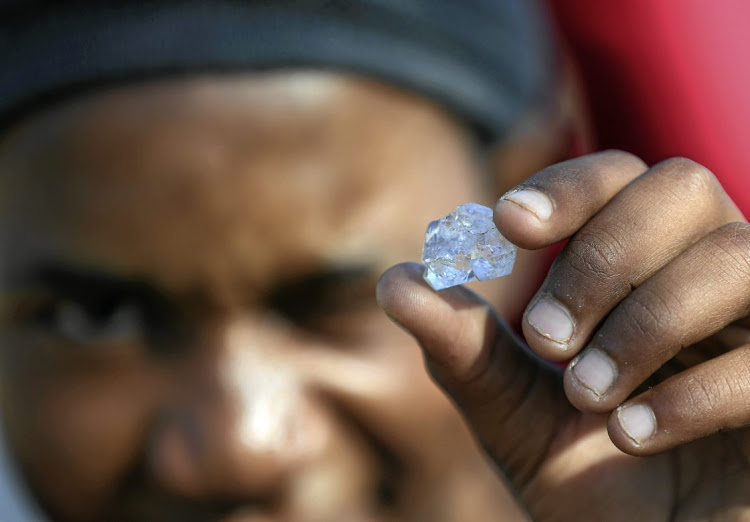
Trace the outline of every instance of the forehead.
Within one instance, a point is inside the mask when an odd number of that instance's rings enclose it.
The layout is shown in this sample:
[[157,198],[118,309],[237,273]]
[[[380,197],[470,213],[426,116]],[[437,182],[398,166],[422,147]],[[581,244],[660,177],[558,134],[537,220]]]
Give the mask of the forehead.
[[448,212],[471,196],[478,180],[461,129],[440,110],[416,98],[370,82],[316,73],[288,73],[271,75],[225,78],[205,78],[133,86],[82,99],[28,123],[5,142],[1,166],[5,187],[3,230],[18,240],[18,223],[24,223],[23,253],[44,252],[115,270],[148,275],[173,288],[208,282],[229,286],[238,284],[263,285],[316,264],[360,262],[385,266],[394,259],[416,259],[426,221]]

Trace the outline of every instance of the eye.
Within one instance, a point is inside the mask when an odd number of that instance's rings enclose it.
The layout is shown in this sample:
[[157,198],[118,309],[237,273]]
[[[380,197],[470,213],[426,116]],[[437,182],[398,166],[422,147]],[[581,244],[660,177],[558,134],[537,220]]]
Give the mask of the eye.
[[73,342],[91,344],[99,342],[132,341],[144,338],[146,333],[146,325],[143,315],[134,304],[122,303],[116,305],[107,310],[90,310],[80,304],[69,300],[58,302],[49,312],[48,329],[64,338]]
[[186,322],[173,302],[158,290],[157,286],[147,280],[131,278],[56,262],[41,265],[15,278],[18,282],[0,301],[0,323],[19,331],[38,334],[80,346],[113,343],[137,343],[156,356],[170,356],[182,353],[190,344],[190,333]]
[[39,329],[68,341],[80,344],[91,344],[117,342],[131,342],[143,340],[147,335],[147,324],[143,313],[136,304],[123,301],[101,302],[84,302],[71,299],[51,300],[38,311],[33,319],[34,326]]
[[327,337],[345,341],[361,337],[361,316],[376,310],[375,293],[376,279],[370,270],[355,268],[333,270],[316,273],[279,286],[273,293],[270,300],[270,306],[281,315],[295,325],[309,332]]

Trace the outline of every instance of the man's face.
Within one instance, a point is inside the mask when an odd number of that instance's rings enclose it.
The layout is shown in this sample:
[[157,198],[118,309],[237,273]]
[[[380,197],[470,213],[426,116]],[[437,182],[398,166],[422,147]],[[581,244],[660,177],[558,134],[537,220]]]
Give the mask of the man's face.
[[294,521],[479,520],[484,506],[498,515],[505,496],[448,403],[426,377],[418,348],[375,307],[374,288],[379,273],[397,261],[417,259],[426,223],[469,201],[490,203],[459,127],[429,104],[373,84],[321,75],[299,73],[257,77],[206,79],[129,87],[73,102],[30,120],[10,134],[0,148],[1,393],[3,421],[15,456],[39,502],[57,518],[75,520],[285,520]]

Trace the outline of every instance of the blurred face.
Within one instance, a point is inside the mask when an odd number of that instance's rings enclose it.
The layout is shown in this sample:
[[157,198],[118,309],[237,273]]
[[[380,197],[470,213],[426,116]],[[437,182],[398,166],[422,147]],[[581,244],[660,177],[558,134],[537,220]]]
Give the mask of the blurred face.
[[170,82],[129,87],[76,101],[25,122],[0,145],[0,327],[0,379],[3,422],[12,451],[35,497],[54,518],[64,520],[115,520],[358,521],[403,520],[460,521],[502,517],[505,494],[446,400],[425,376],[418,348],[375,307],[374,288],[379,273],[395,262],[419,257],[425,224],[467,201],[490,203],[496,195],[483,187],[461,129],[435,108],[415,98],[365,82],[308,73]]

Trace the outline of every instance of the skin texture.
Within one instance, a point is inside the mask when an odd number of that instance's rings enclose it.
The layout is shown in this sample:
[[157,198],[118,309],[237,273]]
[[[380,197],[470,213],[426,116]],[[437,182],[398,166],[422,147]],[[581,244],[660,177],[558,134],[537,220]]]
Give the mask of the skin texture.
[[[418,258],[425,225],[466,200],[487,204],[529,173],[507,169],[499,186],[481,171],[467,133],[445,112],[418,98],[370,82],[301,72],[240,77],[204,78],[136,85],[83,97],[33,116],[15,127],[0,144],[0,292],[0,396],[4,426],[15,457],[34,495],[56,521],[124,520],[341,521],[417,520],[525,520],[452,406],[428,378],[421,354],[408,334],[390,324],[374,302],[377,275],[398,260]],[[532,292],[540,255],[521,253],[516,275],[483,287],[504,317],[519,317]]]
[[[628,521],[633,520],[750,521],[750,422],[748,364],[750,360],[748,317],[750,310],[750,226],[708,170],[686,159],[671,159],[649,168],[633,155],[611,150],[546,167],[501,198],[494,209],[498,229],[518,245],[533,249],[569,238],[525,313],[523,323],[525,343],[508,330],[485,301],[464,287],[435,293],[419,279],[419,265],[399,264],[385,273],[378,286],[379,303],[392,318],[416,337],[426,354],[431,373],[458,405],[489,453],[510,478],[535,521]],[[528,349],[551,361],[572,360],[563,371],[529,355]]]

